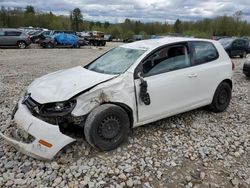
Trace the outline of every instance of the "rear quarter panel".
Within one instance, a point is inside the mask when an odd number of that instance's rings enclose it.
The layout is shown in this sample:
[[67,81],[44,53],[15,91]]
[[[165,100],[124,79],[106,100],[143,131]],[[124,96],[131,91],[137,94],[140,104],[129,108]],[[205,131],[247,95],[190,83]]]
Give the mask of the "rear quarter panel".
[[210,100],[212,103],[213,96],[219,84],[223,81],[227,79],[232,81],[233,73],[232,66],[232,62],[230,58],[220,43],[216,41],[213,42],[215,43],[213,43],[217,49],[219,54],[219,58],[217,60],[210,64],[210,66],[215,68],[216,72],[213,74],[211,78],[214,79],[214,84],[212,88],[212,94],[213,94]]

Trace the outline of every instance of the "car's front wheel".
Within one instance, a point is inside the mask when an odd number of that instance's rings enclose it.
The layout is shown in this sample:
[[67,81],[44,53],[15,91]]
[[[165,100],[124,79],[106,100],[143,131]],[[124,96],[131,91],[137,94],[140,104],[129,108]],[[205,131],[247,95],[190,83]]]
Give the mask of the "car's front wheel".
[[49,49],[54,48],[54,45],[50,42],[49,42],[46,44],[46,48],[51,48]]
[[231,98],[232,94],[232,89],[229,83],[225,82],[222,82],[217,88],[214,95],[212,103],[210,106],[211,110],[214,112],[222,112],[226,110],[230,103]]
[[25,42],[23,41],[18,41],[17,44],[18,48],[23,49],[25,49],[27,46]]
[[128,116],[126,112],[121,107],[111,104],[104,104],[94,109],[88,116],[85,123],[84,130],[85,137],[89,144],[100,149],[100,150],[107,151],[111,150],[116,148],[126,140],[128,136],[130,125],[129,117]]

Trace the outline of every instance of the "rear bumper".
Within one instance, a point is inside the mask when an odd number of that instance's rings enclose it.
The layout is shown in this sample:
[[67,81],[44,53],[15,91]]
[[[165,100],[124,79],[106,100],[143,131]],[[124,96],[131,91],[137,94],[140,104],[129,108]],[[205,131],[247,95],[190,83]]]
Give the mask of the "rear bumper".
[[0,132],[0,136],[4,138],[6,141],[25,154],[38,159],[45,160],[50,160],[65,146],[76,140],[61,133],[58,125],[53,125],[43,121],[33,116],[30,112],[25,105],[23,105],[20,100],[18,104],[18,109],[14,115],[14,120],[18,127],[19,128],[31,135],[36,139],[31,143],[24,143],[16,140]]

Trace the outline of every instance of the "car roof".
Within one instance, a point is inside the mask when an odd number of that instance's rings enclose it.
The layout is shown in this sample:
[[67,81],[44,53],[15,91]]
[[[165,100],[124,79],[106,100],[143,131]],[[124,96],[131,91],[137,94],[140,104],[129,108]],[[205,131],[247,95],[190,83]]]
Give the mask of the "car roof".
[[0,28],[0,30],[5,31],[14,31],[23,32],[21,30],[13,28]]
[[165,38],[153,39],[143,40],[135,42],[122,45],[121,46],[121,47],[134,49],[138,49],[145,50],[154,49],[164,45],[181,42],[196,41],[202,41],[213,42],[213,40],[203,39],[194,38],[180,37],[163,37]]

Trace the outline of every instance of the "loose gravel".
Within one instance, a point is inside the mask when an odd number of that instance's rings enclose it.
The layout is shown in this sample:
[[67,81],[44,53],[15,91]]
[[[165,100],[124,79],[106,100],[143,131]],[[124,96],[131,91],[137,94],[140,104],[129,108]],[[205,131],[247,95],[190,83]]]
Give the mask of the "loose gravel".
[[[115,150],[108,152],[101,152],[90,147],[84,139],[79,135],[76,142],[63,149],[53,161],[47,162],[37,160],[24,155],[7,144],[4,140],[0,138],[0,187],[70,187],[112,187],[116,188],[125,187],[161,187],[210,188],[223,187],[227,188],[234,187],[250,188],[250,81],[242,73],[243,59],[232,59],[236,64],[236,69],[234,73],[234,86],[232,100],[229,108],[223,113],[213,113],[204,108],[185,113],[137,128],[132,131],[127,142]],[[119,44],[109,42],[107,47],[101,48],[69,49],[4,49],[0,50],[0,128],[2,132],[10,125],[10,116],[12,109],[26,88],[32,80],[47,73],[80,65],[84,65],[109,49]]]

